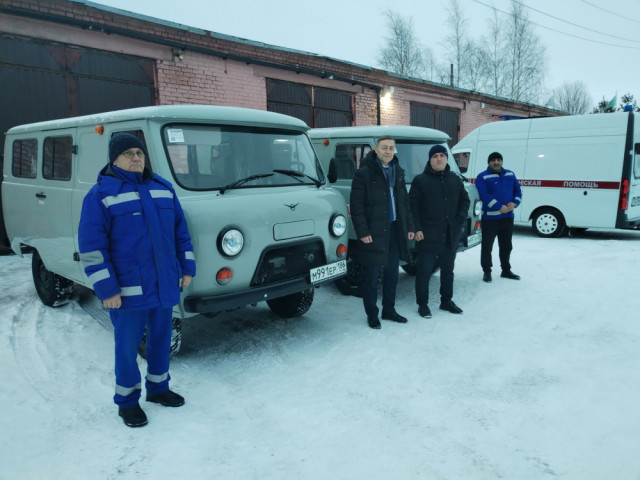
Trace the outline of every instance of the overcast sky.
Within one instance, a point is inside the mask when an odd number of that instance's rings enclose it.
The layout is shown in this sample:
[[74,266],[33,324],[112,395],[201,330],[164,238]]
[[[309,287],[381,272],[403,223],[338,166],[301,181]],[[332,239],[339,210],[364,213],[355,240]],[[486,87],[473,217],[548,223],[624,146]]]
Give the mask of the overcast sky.
[[[295,0],[133,0],[102,0],[97,3],[181,24],[282,47],[305,51],[378,68],[378,54],[387,33],[385,10],[391,7],[396,13],[413,19],[415,32],[420,42],[433,50],[440,61],[447,60],[443,40],[449,32],[446,22],[449,0],[400,0],[394,3],[383,0],[325,0],[314,2]],[[581,80],[588,86],[594,105],[604,97],[608,102],[616,93],[619,98],[629,91],[640,101],[640,0],[516,0],[527,6],[525,10],[547,50],[546,88],[550,91],[566,82]],[[471,37],[477,40],[486,32],[495,6],[501,19],[506,19],[512,0],[459,0],[464,10]]]

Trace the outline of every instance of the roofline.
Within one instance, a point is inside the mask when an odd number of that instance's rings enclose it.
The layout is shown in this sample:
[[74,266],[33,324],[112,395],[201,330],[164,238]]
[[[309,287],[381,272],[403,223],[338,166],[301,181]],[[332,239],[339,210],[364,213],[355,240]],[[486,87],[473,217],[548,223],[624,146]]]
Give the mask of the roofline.
[[162,120],[168,122],[191,122],[207,124],[243,125],[250,126],[291,129],[303,132],[307,132],[310,128],[304,122],[296,118],[283,114],[261,110],[238,107],[203,105],[158,105],[113,111],[81,116],[50,120],[16,126],[8,130],[7,134],[39,130],[49,130],[115,123],[136,120]]

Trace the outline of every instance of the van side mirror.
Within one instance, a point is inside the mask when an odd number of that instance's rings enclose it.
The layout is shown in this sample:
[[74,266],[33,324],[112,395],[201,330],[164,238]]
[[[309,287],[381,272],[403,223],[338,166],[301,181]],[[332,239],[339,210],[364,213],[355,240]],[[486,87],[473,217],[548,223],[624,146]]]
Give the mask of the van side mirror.
[[337,172],[336,159],[335,157],[330,160],[329,169],[329,170],[327,174],[327,178],[330,183],[335,183],[337,180]]

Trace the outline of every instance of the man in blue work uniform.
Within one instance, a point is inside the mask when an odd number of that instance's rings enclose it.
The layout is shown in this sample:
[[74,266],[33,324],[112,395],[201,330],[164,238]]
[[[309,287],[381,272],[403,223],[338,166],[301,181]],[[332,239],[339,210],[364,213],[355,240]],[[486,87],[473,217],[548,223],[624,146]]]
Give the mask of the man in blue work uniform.
[[141,392],[141,377],[137,362],[137,350],[146,329],[147,371],[145,386],[148,401],[172,407],[184,405],[184,398],[169,389],[169,359],[172,325],[172,308],[180,301],[180,287],[188,287],[195,272],[195,260],[186,221],[182,209],[171,184],[145,167],[146,150],[139,139],[129,134],[115,134],[109,142],[109,163],[98,175],[97,183],[87,194],[84,200],[79,227],[79,240],[80,259],[98,297],[110,311],[111,320],[114,327],[116,383],[114,401],[119,407],[119,415],[128,427],[139,427],[147,424],[147,418],[139,403]]
[[515,175],[512,171],[503,168],[503,156],[498,152],[492,152],[488,158],[488,168],[477,176],[475,184],[483,205],[482,226],[481,265],[483,272],[483,281],[488,283],[492,281],[491,273],[492,265],[492,250],[495,238],[498,237],[499,255],[502,270],[501,277],[519,281],[520,277],[511,271],[510,256],[512,249],[512,236],[514,221],[514,209],[519,206],[522,200],[522,194],[519,182]]

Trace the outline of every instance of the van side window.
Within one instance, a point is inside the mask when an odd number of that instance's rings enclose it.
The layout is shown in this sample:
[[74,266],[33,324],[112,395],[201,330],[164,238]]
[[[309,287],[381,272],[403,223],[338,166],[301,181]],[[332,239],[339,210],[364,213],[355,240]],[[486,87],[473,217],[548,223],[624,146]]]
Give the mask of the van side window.
[[36,172],[37,156],[38,152],[36,139],[29,139],[27,140],[17,140],[13,142],[12,174],[16,177],[32,178],[36,178]]
[[73,142],[71,136],[62,136],[60,137],[49,137],[45,138],[43,146],[43,179],[60,180],[66,181],[71,179],[72,157],[72,152]]
[[371,149],[368,144],[341,144],[336,146],[335,157],[331,159],[330,170],[335,173],[337,179],[346,179],[351,180],[360,165],[360,161]]

